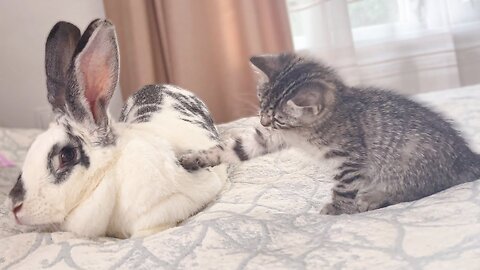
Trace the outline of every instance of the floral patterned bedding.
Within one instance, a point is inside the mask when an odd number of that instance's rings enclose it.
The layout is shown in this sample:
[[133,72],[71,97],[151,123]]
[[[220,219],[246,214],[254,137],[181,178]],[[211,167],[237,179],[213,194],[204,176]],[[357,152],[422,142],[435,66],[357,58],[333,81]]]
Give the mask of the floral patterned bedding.
[[[110,269],[174,269],[345,269],[480,269],[480,180],[464,184],[423,199],[357,215],[323,216],[318,213],[324,203],[329,200],[333,169],[327,164],[313,165],[307,157],[293,150],[289,150],[252,160],[230,168],[230,187],[209,207],[179,226],[145,238],[122,240],[108,238],[96,239],[85,239],[66,232],[45,233],[33,232],[23,233],[13,225],[4,206],[0,206],[0,269],[6,269]],[[431,106],[453,120],[476,151],[480,153],[480,85],[470,87],[420,95],[415,98]],[[17,164],[21,164],[27,148],[38,132],[37,130],[17,130],[0,128],[0,153]],[[18,173],[18,167],[0,169],[0,201],[4,200]],[[257,120],[249,118],[220,126],[222,131],[240,127]]]

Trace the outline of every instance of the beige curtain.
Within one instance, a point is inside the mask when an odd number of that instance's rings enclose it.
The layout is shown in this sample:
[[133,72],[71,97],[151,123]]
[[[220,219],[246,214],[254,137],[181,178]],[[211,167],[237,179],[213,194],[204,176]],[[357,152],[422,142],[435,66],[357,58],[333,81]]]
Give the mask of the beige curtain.
[[206,102],[217,122],[224,122],[255,113],[257,104],[255,93],[255,78],[249,67],[249,57],[256,54],[292,51],[293,49],[285,1],[280,0],[129,0],[104,0],[107,17],[117,26],[121,57],[121,85],[123,97],[126,98],[145,84],[160,83],[175,84],[195,92]]

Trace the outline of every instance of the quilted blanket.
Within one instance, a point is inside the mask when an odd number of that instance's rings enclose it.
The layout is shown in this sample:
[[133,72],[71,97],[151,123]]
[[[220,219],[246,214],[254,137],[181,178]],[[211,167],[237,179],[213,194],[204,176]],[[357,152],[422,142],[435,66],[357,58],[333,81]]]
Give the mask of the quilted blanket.
[[[80,238],[68,232],[41,233],[37,232],[23,232],[13,224],[4,206],[0,206],[0,269],[117,269],[343,269],[480,269],[480,180],[455,187],[423,199],[356,215],[328,216],[319,215],[319,209],[329,200],[332,183],[333,168],[327,164],[314,165],[307,157],[293,150],[289,150],[255,159],[229,168],[231,186],[213,203],[203,211],[176,227],[149,237],[123,240],[109,238],[93,239]],[[425,94],[414,97],[452,119],[476,151],[480,153],[480,85],[466,88]],[[27,148],[38,132],[34,130],[22,130],[0,129],[0,153],[17,164],[21,164]],[[18,167],[0,169],[0,201],[4,200],[18,173]],[[241,127],[257,120],[250,118],[219,126],[222,131]]]

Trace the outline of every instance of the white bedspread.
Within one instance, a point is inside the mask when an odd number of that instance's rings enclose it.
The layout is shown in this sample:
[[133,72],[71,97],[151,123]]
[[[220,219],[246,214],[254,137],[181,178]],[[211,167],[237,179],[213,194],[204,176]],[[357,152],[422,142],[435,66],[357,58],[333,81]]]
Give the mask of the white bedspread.
[[[7,217],[7,210],[0,206],[0,268],[27,269],[51,268],[98,269],[121,268],[158,269],[166,268],[195,269],[431,269],[480,269],[480,181],[464,184],[418,201],[401,204],[357,215],[323,216],[318,213],[324,203],[329,200],[333,169],[327,165],[315,166],[304,156],[293,149],[246,162],[230,169],[232,185],[217,201],[205,210],[177,227],[149,237],[129,240],[103,239],[83,239],[66,232],[46,233],[21,233]],[[476,151],[480,152],[480,85],[466,88],[426,94],[417,97],[453,120]],[[38,131],[0,129],[0,152],[20,165],[27,147]],[[8,169],[0,168],[0,201],[3,201],[18,172],[18,168]],[[221,127],[223,130],[248,124],[253,119],[243,119]]]

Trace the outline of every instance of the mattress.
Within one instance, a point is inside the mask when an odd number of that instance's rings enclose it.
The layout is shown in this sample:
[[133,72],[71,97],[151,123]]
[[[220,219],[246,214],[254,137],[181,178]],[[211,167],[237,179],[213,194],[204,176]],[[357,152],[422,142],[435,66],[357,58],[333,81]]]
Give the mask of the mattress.
[[[40,268],[81,269],[135,268],[146,269],[392,269],[480,269],[480,180],[460,185],[423,199],[356,215],[326,216],[319,214],[320,208],[329,201],[334,169],[327,164],[315,164],[306,156],[294,150],[287,150],[229,167],[231,185],[217,200],[204,210],[176,227],[148,237],[123,240],[108,238],[92,239],[80,238],[69,232],[48,233],[31,231],[27,232],[15,227],[4,206],[0,206],[0,269],[36,269]],[[480,85],[419,95],[414,98],[442,113],[453,122],[476,151],[480,153]],[[0,128],[0,153],[17,164],[21,164],[27,148],[39,131],[35,130],[16,130]],[[0,201],[4,200],[19,171],[18,167],[0,168]],[[222,132],[248,125],[258,119],[246,118],[219,127]]]

